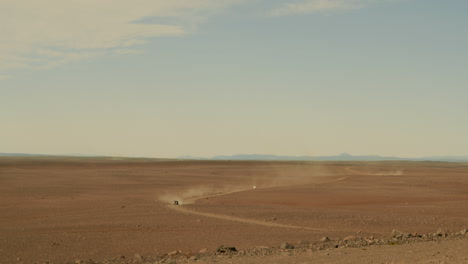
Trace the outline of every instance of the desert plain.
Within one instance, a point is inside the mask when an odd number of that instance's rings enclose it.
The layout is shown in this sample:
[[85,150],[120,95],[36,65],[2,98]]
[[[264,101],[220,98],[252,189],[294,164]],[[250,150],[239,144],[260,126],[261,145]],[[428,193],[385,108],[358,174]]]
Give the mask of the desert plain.
[[[154,258],[170,253],[194,257],[201,252],[215,252],[220,245],[229,245],[241,250],[278,248],[285,242],[295,245],[319,241],[325,237],[336,242],[346,237],[379,239],[389,237],[394,229],[409,234],[429,234],[441,229],[448,233],[468,229],[468,163],[386,161],[382,162],[357,162],[236,161],[131,159],[126,158],[44,157],[1,157],[0,162],[0,263],[103,263],[160,263]],[[354,248],[341,247],[328,250],[310,250],[296,254],[286,249],[275,255],[235,258],[230,256],[217,259],[191,258],[195,263],[326,263],[468,263],[468,235],[451,237],[445,234],[439,239],[411,244],[390,243],[383,245]]]

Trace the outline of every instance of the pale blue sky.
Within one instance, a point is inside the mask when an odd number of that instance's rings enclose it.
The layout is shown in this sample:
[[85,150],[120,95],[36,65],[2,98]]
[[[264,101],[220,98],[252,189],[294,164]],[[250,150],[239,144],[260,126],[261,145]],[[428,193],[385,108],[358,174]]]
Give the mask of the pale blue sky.
[[102,1],[77,1],[47,0],[36,6],[29,1],[0,0],[0,117],[0,152],[17,152],[59,154],[75,153],[105,155],[163,157],[228,155],[232,154],[331,155],[346,152],[358,155],[374,154],[410,157],[441,155],[468,155],[468,2],[460,0],[320,0],[274,1],[256,0]]

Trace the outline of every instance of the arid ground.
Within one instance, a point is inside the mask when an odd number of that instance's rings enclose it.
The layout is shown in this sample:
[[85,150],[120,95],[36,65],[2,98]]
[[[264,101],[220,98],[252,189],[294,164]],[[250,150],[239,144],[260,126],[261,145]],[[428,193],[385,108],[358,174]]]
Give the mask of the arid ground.
[[[220,245],[231,245],[240,250],[258,247],[278,247],[283,242],[317,241],[325,235],[331,239],[353,236],[378,238],[388,236],[394,228],[403,232],[424,234],[434,232],[440,228],[454,232],[468,228],[468,163],[416,162],[277,162],[243,161],[189,161],[138,159],[35,157],[2,157],[0,161],[0,263],[73,263],[77,260],[105,260],[125,256],[130,264],[135,256],[155,256],[178,250],[185,252],[214,251]],[[312,253],[303,255],[244,259],[240,263],[385,263],[439,262],[468,263],[468,254],[459,249],[466,248],[468,237],[431,244],[385,246],[365,249],[338,249],[330,254]],[[418,248],[421,259],[412,253],[411,246]],[[180,201],[180,206],[171,205],[174,200]]]

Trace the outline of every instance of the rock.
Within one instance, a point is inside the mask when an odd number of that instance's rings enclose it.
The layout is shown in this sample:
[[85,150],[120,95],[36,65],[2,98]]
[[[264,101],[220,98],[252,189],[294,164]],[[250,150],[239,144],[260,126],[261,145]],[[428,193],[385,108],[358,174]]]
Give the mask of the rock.
[[134,259],[139,260],[143,259],[141,258],[143,257],[139,254],[137,252],[134,256]]
[[400,232],[402,231],[397,230],[393,229],[395,230],[392,230],[392,237],[398,239],[408,238],[412,237],[412,234],[406,233]]
[[374,238],[374,236],[370,236],[370,237],[365,238],[365,241],[369,244],[374,244],[375,243]]
[[348,236],[344,238],[343,241],[346,242],[356,240],[356,237],[354,236]]
[[235,247],[222,245],[219,248],[218,246],[217,252],[220,253],[224,253],[222,254],[229,253],[237,252],[237,249]]
[[168,256],[173,256],[178,254],[179,252],[180,254],[180,251],[176,251],[178,250],[170,252],[169,251]]
[[199,250],[199,253],[206,253],[207,251],[207,249],[205,248],[203,248]]
[[332,241],[326,236],[324,237],[323,237],[319,240],[322,242],[327,242]]
[[280,246],[281,249],[294,249],[294,246],[286,242],[283,242]]
[[447,235],[447,233],[442,229],[440,228],[436,231],[435,236],[443,237],[446,237]]
[[191,256],[189,259],[190,261],[194,261],[199,259],[195,256]]
[[392,237],[395,238],[401,239],[403,237],[403,233],[401,231],[394,229],[392,231]]
[[461,236],[462,235],[466,235],[468,233],[468,229],[464,229],[460,231]]
[[266,250],[270,248],[266,246],[265,246],[256,246],[255,248],[258,250]]

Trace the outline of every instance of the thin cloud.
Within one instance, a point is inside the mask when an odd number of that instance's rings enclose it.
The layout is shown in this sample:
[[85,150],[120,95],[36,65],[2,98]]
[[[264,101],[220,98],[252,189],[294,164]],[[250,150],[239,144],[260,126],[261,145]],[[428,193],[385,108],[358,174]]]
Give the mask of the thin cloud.
[[43,63],[35,68],[42,69],[49,69],[54,68],[61,65],[84,60],[107,54],[103,51],[87,52],[86,51],[80,52],[73,52],[69,51],[65,52],[60,52],[48,50],[43,50],[37,53],[44,56],[42,60],[38,60]]
[[289,3],[286,3],[279,7],[280,8],[273,9],[270,13],[271,16],[283,16],[297,14],[303,14],[321,12],[331,11],[348,10],[359,9],[364,7],[370,3],[376,1],[370,0],[309,0],[305,1]]
[[134,49],[116,49],[118,50],[114,50],[113,53],[119,55],[135,55],[142,54],[143,52],[142,50]]
[[[136,0],[132,1],[124,0],[105,1],[85,0],[75,1],[53,0],[34,1],[24,0],[1,0],[0,5],[0,33],[3,37],[0,43],[0,72],[17,68],[49,68],[68,63],[106,54],[125,53],[136,53],[135,49],[152,38],[164,36],[181,36],[187,34],[189,30],[206,17],[220,9],[245,0],[147,0]],[[134,22],[149,17],[169,17],[173,18],[170,23],[154,23]],[[116,52],[112,50],[121,50]]]

